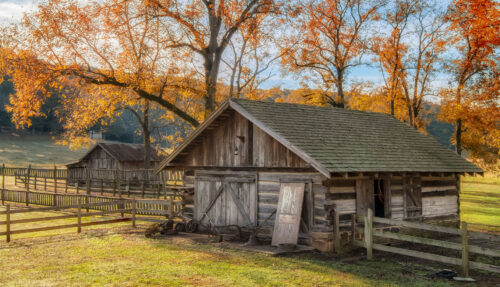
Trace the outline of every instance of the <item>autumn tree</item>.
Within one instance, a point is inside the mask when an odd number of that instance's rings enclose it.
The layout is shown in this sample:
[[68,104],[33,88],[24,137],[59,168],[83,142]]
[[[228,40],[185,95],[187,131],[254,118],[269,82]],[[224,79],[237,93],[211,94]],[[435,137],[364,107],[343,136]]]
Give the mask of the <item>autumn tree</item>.
[[[475,124],[479,115],[485,119],[493,116],[492,120],[498,122],[498,61],[498,47],[500,43],[500,15],[499,4],[492,0],[455,0],[450,4],[446,19],[449,25],[448,30],[452,35],[452,42],[456,48],[447,67],[453,77],[454,87],[452,91],[443,91],[444,99],[444,106],[441,118],[449,122],[454,123],[456,128],[454,141],[457,153],[461,154],[463,147],[463,134],[475,130]],[[485,132],[495,132],[495,128],[490,124],[490,129],[479,129]],[[489,85],[484,88],[484,84]]]
[[162,24],[169,36],[167,47],[186,49],[201,57],[203,64],[203,72],[205,88],[203,96],[205,104],[205,113],[209,114],[214,109],[218,78],[224,52],[241,27],[266,15],[277,12],[279,5],[271,0],[228,1],[206,0],[176,1],[164,0],[143,0],[150,6],[156,8],[153,16],[163,20]]
[[291,21],[294,26],[293,36],[287,35],[288,41],[287,51],[283,58],[282,63],[292,71],[297,73],[302,72],[310,73],[313,78],[318,79],[326,93],[334,91],[337,104],[342,107],[345,105],[344,85],[346,76],[351,68],[363,64],[362,57],[368,50],[368,25],[377,18],[378,2],[357,0],[323,0],[319,1],[311,1],[297,6]]
[[56,87],[69,78],[78,78],[88,85],[106,87],[105,91],[126,89],[138,97],[159,104],[193,125],[198,125],[200,119],[172,103],[165,95],[165,91],[175,90],[181,92],[191,92],[193,97],[199,94],[195,84],[189,83],[190,73],[178,68],[171,59],[188,55],[179,54],[166,48],[165,33],[159,19],[150,16],[151,7],[138,1],[94,1],[83,4],[78,1],[64,1],[52,0],[40,3],[37,11],[26,15],[20,28],[15,28],[6,36],[11,41],[2,49],[11,51],[0,54],[0,64],[12,76],[17,92],[12,102],[14,121],[20,125],[29,124],[29,117],[38,113],[42,102],[50,96],[46,87]]
[[377,54],[384,80],[388,100],[390,104],[390,114],[395,115],[400,112],[395,110],[400,101],[404,103],[406,111],[405,117],[397,117],[408,122],[410,126],[417,128],[423,127],[419,116],[425,96],[431,93],[431,84],[438,67],[439,57],[445,50],[445,44],[446,38],[444,34],[442,16],[438,5],[427,1],[415,0],[397,0],[392,7],[387,7],[386,13],[383,18],[390,28],[387,35],[376,37],[372,49]]
[[251,99],[260,98],[262,93],[259,90],[260,85],[267,80],[273,75],[272,71],[273,63],[281,57],[281,52],[273,53],[273,48],[276,40],[274,36],[276,27],[276,22],[270,20],[265,17],[257,17],[257,18],[241,27],[238,34],[234,36],[230,42],[226,57],[222,59],[223,63],[227,66],[229,74],[229,96],[238,98],[244,93],[246,97]]

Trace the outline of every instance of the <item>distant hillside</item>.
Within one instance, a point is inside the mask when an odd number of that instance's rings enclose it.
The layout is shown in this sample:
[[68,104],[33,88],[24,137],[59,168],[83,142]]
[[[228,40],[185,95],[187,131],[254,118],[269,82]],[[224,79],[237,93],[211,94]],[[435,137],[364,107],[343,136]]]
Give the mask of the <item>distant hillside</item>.
[[428,134],[433,136],[440,143],[448,148],[452,148],[453,146],[450,141],[450,139],[454,132],[454,126],[450,124],[443,122],[437,120],[440,109],[439,105],[432,103],[425,102],[423,108],[422,113],[426,122],[426,130]]

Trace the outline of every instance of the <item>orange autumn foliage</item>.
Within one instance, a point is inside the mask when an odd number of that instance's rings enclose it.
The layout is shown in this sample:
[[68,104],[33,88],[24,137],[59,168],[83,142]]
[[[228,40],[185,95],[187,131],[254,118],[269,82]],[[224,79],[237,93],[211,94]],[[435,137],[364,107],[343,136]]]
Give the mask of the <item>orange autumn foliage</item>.
[[[456,0],[451,3],[446,19],[449,24],[449,31],[452,36],[452,42],[456,47],[455,56],[448,64],[447,68],[453,76],[455,87],[443,90],[441,94],[443,98],[443,111],[440,116],[442,120],[455,124],[456,128],[454,140],[459,155],[464,147],[476,150],[481,146],[493,149],[493,153],[498,153],[498,128],[495,124],[500,121],[499,114],[499,97],[498,80],[499,74],[498,65],[500,60],[497,53],[500,42],[500,10],[498,2],[491,0]],[[496,136],[496,140],[491,140],[491,136]]]

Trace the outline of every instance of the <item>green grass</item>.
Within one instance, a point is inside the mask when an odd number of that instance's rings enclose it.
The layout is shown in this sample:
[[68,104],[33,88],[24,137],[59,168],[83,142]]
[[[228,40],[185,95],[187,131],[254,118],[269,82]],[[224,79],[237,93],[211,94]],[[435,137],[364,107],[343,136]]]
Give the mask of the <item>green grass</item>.
[[354,263],[341,263],[314,255],[306,255],[291,257],[277,257],[225,248],[216,244],[200,243],[180,236],[166,239],[147,239],[140,232],[132,233],[130,229],[127,233],[108,233],[98,236],[91,232],[55,237],[57,240],[27,244],[22,240],[8,244],[0,242],[0,257],[3,261],[0,265],[0,285],[5,286],[170,286],[385,286],[390,285],[413,286],[449,286],[449,281],[427,277],[436,270],[427,266],[408,263],[402,264],[382,259],[371,261],[360,260]]
[[500,232],[500,179],[495,177],[477,177],[463,177],[461,185],[460,205],[461,215],[461,220],[473,224],[473,228],[486,231]]
[[0,134],[0,165],[3,161],[8,166],[22,167],[31,164],[36,167],[53,167],[54,164],[59,165],[63,165],[78,159],[87,151],[83,148],[76,151],[68,149],[68,147],[55,144],[55,140],[50,136],[35,136],[21,135],[17,136],[13,134],[10,135]]

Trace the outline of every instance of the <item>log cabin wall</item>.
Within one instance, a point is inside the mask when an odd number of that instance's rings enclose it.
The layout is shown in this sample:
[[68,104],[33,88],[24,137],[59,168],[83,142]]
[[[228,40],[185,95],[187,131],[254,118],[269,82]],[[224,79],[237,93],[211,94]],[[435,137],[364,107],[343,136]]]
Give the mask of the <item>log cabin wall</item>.
[[277,168],[281,167],[286,168],[308,168],[311,166],[280,143],[236,112],[230,110],[212,127],[207,128],[186,150],[184,155],[175,160],[172,165],[186,166],[211,167],[260,167]]

